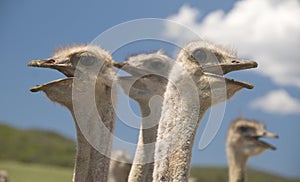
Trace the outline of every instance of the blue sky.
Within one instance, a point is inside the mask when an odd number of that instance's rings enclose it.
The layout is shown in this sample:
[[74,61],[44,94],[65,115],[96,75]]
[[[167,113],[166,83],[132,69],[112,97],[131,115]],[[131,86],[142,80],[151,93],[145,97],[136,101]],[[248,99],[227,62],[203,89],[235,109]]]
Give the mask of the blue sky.
[[[0,71],[1,86],[0,105],[0,121],[22,128],[38,128],[56,131],[71,138],[75,138],[75,130],[72,118],[68,111],[59,105],[51,102],[43,94],[30,93],[28,89],[34,85],[44,83],[55,79],[62,78],[62,75],[52,70],[27,68],[28,60],[50,57],[54,49],[66,45],[84,43],[89,43],[101,33],[114,26],[129,20],[144,18],[168,18],[188,26],[202,37],[216,42],[231,46],[237,50],[239,56],[257,60],[260,67],[256,70],[232,73],[228,76],[255,84],[255,88],[251,90],[243,90],[227,103],[226,111],[221,128],[216,137],[205,150],[199,151],[198,146],[200,134],[197,135],[192,160],[192,165],[226,165],[224,146],[226,131],[231,120],[241,115],[264,122],[269,130],[280,134],[280,139],[267,140],[278,147],[278,151],[266,151],[263,155],[249,159],[249,166],[290,177],[300,177],[300,160],[298,156],[300,151],[300,145],[298,141],[300,124],[299,120],[300,116],[300,73],[299,68],[300,26],[298,22],[300,15],[300,6],[297,0],[278,1],[273,3],[269,0],[263,1],[256,0],[234,1],[223,1],[219,0],[207,1],[129,1],[109,1],[105,2],[95,1],[60,1],[56,0],[45,2],[34,0],[26,1],[0,1],[0,20],[1,24],[0,35],[1,64]],[[169,50],[167,45],[153,43],[149,45],[139,46],[130,45],[127,49],[121,49],[113,55],[115,59],[122,60],[133,53],[157,50],[165,46],[169,54],[173,54],[172,49]],[[137,130],[130,129],[125,124],[119,123],[116,132],[119,137],[134,142],[137,138]],[[182,34],[178,35],[172,28],[161,30],[172,39],[179,42],[188,35]],[[207,119],[206,115],[198,131],[202,132]],[[137,106],[133,103],[133,107],[138,114]]]

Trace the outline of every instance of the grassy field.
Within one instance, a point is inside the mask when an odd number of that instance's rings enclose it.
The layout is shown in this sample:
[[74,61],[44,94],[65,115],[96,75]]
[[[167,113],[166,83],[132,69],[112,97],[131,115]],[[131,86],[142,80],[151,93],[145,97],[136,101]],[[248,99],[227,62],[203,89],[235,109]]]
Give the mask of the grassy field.
[[[40,164],[29,164],[17,162],[7,161],[0,161],[0,169],[4,169],[8,171],[9,177],[10,182],[67,182],[72,180],[72,176],[73,172],[72,168],[66,167],[60,167],[48,165]],[[228,181],[227,176],[227,169],[222,167],[218,168],[212,167],[193,167],[191,173],[192,176],[196,177],[198,181],[213,182],[224,182]],[[293,180],[258,171],[252,170],[250,168],[248,175],[248,181],[261,182],[271,181],[274,182],[300,182],[300,180]]]
[[67,182],[72,181],[72,176],[73,172],[72,168],[62,167],[53,166],[41,164],[27,164],[18,162],[4,161],[0,161],[0,169],[4,169],[8,171],[9,177],[9,181],[12,182]]

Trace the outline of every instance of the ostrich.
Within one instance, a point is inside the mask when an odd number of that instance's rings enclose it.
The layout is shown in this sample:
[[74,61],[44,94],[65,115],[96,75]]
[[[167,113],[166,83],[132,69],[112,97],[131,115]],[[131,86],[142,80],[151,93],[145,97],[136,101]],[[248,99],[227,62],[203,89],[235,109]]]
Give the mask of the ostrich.
[[265,126],[261,123],[256,121],[243,119],[244,118],[239,118],[232,122],[229,128],[226,141],[226,150],[229,167],[229,182],[246,182],[246,167],[247,161],[249,157],[258,155],[267,149],[277,150],[275,147],[263,141],[259,140],[260,137],[265,137],[278,138],[278,135],[272,133],[265,130]]
[[231,71],[240,70],[257,67],[257,63],[253,61],[244,61],[239,59],[232,53],[221,47],[205,42],[191,42],[179,52],[176,62],[169,75],[169,80],[165,91],[161,117],[159,123],[157,135],[157,142],[155,148],[155,162],[153,176],[153,181],[188,181],[191,156],[191,152],[193,145],[196,132],[201,119],[207,109],[211,106],[229,99],[237,92],[243,88],[252,89],[253,85],[243,82],[237,81],[232,79],[224,78],[222,74],[225,74]]
[[[33,92],[43,91],[51,101],[56,102],[66,107],[71,113],[75,122],[77,138],[77,149],[73,181],[107,181],[107,177],[109,169],[110,160],[111,142],[112,139],[110,135],[104,132],[95,133],[93,130],[94,127],[98,127],[101,123],[100,119],[96,118],[92,112],[88,113],[85,121],[77,120],[74,103],[82,102],[84,104],[86,103],[73,96],[75,91],[85,95],[88,88],[94,88],[94,91],[98,94],[91,93],[96,103],[97,110],[103,122],[106,127],[102,127],[100,131],[107,129],[112,133],[114,128],[114,114],[112,97],[115,97],[115,93],[111,89],[112,83],[116,78],[115,72],[112,65],[112,59],[109,53],[96,46],[89,46],[81,45],[79,46],[73,46],[60,49],[54,53],[53,57],[45,60],[34,60],[28,63],[28,66],[34,67],[49,68],[55,69],[64,74],[67,78],[57,80],[41,85],[36,86],[29,89]],[[82,126],[86,127],[92,137],[92,143],[89,142],[82,130]],[[109,156],[103,154],[94,148],[94,144],[99,147]],[[88,110],[90,109],[89,105],[84,105]],[[81,114],[85,114],[85,111],[79,111]],[[101,66],[100,73],[98,71],[100,67]],[[96,82],[93,86],[93,80]]]
[[154,151],[157,129],[157,124],[160,118],[162,102],[154,102],[155,106],[152,107],[152,112],[149,106],[150,100],[154,96],[158,96],[163,97],[163,96],[167,82],[167,77],[173,61],[161,51],[160,51],[148,54],[141,54],[129,57],[126,62],[122,62],[114,63],[115,66],[132,74],[132,76],[123,77],[119,77],[119,83],[130,97],[138,102],[140,106],[142,115],[142,119],[137,147],[132,167],[129,176],[129,181],[139,182],[144,181],[152,181],[153,170],[154,166]]
[[0,182],[8,182],[8,175],[7,171],[1,170],[0,171]]

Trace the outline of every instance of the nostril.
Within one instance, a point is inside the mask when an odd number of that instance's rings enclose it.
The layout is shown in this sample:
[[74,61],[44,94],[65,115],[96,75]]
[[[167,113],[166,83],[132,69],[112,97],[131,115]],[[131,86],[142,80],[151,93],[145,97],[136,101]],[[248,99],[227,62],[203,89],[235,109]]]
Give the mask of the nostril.
[[236,63],[239,64],[241,62],[234,60],[233,59],[232,63]]
[[47,60],[47,63],[55,63],[55,60],[54,59],[51,59]]

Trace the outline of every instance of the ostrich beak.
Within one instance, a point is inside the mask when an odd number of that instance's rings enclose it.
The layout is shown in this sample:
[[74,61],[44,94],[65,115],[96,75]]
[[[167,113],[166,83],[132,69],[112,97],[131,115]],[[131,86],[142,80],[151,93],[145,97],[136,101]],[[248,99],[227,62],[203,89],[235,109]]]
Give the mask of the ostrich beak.
[[[209,84],[210,90],[213,96],[211,100],[212,104],[213,105],[223,102],[233,97],[235,94],[236,93],[244,88],[251,89],[254,87],[253,85],[248,83],[224,77],[221,75],[204,72],[205,80],[207,80]],[[198,81],[200,82],[203,80],[201,79]]]
[[233,71],[235,71],[249,69],[258,67],[258,63],[252,60],[245,60],[233,58],[230,58],[232,59],[228,62],[222,62],[218,64],[214,65],[211,65],[203,66],[203,69],[207,72],[223,75]]
[[276,134],[271,132],[265,131],[262,136],[272,138],[278,138],[280,137]]
[[236,88],[240,87],[240,89],[243,88],[251,89],[255,87],[253,85],[246,82],[235,80],[230,78],[224,78],[223,76],[216,74],[204,72],[207,77],[208,75],[208,77],[217,79],[221,80],[221,82],[225,79],[225,84],[226,82],[227,87],[233,86],[234,87],[238,87]]
[[52,58],[48,58],[50,59],[37,60],[33,60],[28,63],[28,66],[32,67],[49,68],[57,70],[69,78],[60,79],[52,81],[51,82],[40,85],[30,88],[30,91],[33,92],[37,92],[42,90],[44,91],[48,89],[48,90],[52,90],[49,88],[54,88],[53,85],[55,85],[64,84],[69,86],[73,84],[67,85],[70,83],[72,83],[69,80],[70,77],[70,79],[74,77],[74,73],[75,71],[71,64],[68,64],[68,60],[66,61],[58,61]]
[[258,66],[257,62],[256,62],[252,60],[232,60],[232,63],[230,64],[223,64],[225,63],[220,64],[220,65],[222,69],[224,74],[226,74],[232,71],[235,71],[249,69],[258,67]]
[[[202,68],[205,74],[208,75],[222,78],[224,79],[223,75],[224,75],[230,72],[235,71],[248,69],[255,68],[258,66],[257,62],[256,62],[252,60],[243,60],[234,58],[230,58],[229,62],[228,59],[225,61],[212,65],[203,65]],[[242,88],[252,89],[254,87],[253,85],[246,82],[244,82],[225,77],[227,88],[228,94],[229,92],[231,96],[236,92]]]
[[28,63],[28,66],[35,67],[42,67],[49,68],[53,67],[53,66],[55,62],[55,60],[50,58],[49,59],[39,60],[33,60]]
[[149,74],[150,73],[146,70],[137,68],[125,62],[114,62],[113,65],[115,67],[125,71],[128,73],[129,73],[133,76],[140,76]]
[[121,69],[126,65],[129,65],[125,62],[115,62],[114,61],[113,66],[118,68]]
[[278,138],[280,137],[276,134],[271,132],[265,131],[263,131],[263,133],[261,135],[255,136],[256,139],[259,144],[263,147],[267,149],[276,150],[276,147],[264,141],[258,139],[262,137],[274,138]]
[[57,70],[65,75],[65,76],[70,77],[74,77],[75,68],[69,62],[69,60],[63,60],[63,61],[52,59],[54,58],[48,58],[50,59],[37,60],[33,60],[28,63],[28,66],[32,67],[49,68]]
[[42,90],[46,92],[47,91],[52,89],[54,91],[61,92],[65,92],[65,91],[67,87],[70,91],[72,85],[73,79],[71,78],[63,78],[65,79],[60,79],[52,81],[42,85],[38,85],[30,88],[30,91],[33,92],[37,92]]

